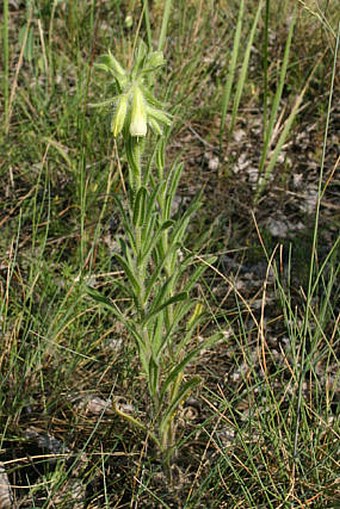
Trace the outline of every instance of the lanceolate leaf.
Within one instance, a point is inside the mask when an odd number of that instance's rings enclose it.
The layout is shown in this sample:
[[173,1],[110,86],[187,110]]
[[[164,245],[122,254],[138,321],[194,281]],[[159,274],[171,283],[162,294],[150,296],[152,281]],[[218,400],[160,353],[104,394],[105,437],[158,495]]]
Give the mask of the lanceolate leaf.
[[195,377],[190,380],[184,383],[172,401],[171,401],[163,415],[160,427],[161,434],[167,427],[169,423],[173,418],[179,406],[186,398],[189,392],[191,392],[201,381],[200,377]]
[[126,235],[129,241],[130,245],[134,252],[136,252],[135,239],[134,234],[131,227],[132,225],[120,199],[116,196],[114,196],[114,202],[117,207],[119,211],[119,213],[122,219],[122,225],[124,228],[124,232]]
[[86,292],[91,298],[100,304],[106,309],[111,312],[114,316],[120,320],[131,333],[138,343],[141,341],[140,338],[132,321],[128,319],[115,303],[103,295],[97,290],[90,287],[86,287]]
[[145,292],[146,300],[150,296],[151,292],[155,289],[155,285],[159,278],[161,272],[164,267],[166,259],[166,257],[162,257],[154,269],[146,287]]
[[[170,345],[172,344],[173,340],[176,336],[176,332],[179,327],[179,324],[183,317],[185,317],[191,310],[195,303],[196,302],[189,300],[191,301],[179,303],[181,304],[178,306],[180,309],[175,310],[171,322],[168,326],[165,335],[164,335],[162,343],[160,343],[158,351],[156,352],[157,358],[161,356],[163,351]],[[183,330],[181,333],[185,333]]]
[[146,218],[149,218],[156,210],[156,201],[158,197],[158,195],[161,189],[161,186],[159,185],[157,186],[155,186],[155,188],[151,194],[147,202]]
[[140,87],[147,101],[155,107],[161,109],[163,108],[163,106],[162,102],[157,99],[149,90],[148,88],[143,85],[140,85]]
[[146,203],[148,194],[146,189],[143,185],[138,191],[135,199],[133,215],[133,221],[134,225],[138,227],[142,226],[145,221],[145,215]]
[[170,171],[169,176],[167,182],[167,192],[165,208],[165,217],[170,219],[171,215],[171,207],[176,194],[176,190],[177,190],[180,178],[184,168],[184,165],[182,164],[175,163]]
[[89,103],[88,106],[92,108],[96,108],[107,107],[112,105],[115,104],[116,100],[116,98],[112,98],[112,99],[105,100],[97,103]]
[[146,262],[147,259],[153,249],[159,240],[160,236],[161,236],[162,232],[170,228],[174,223],[174,222],[170,220],[163,223],[153,237],[150,234],[149,238],[150,237],[148,245],[146,246],[145,250],[142,255],[141,262]]
[[127,318],[125,316],[120,310],[117,305],[113,303],[107,298],[101,294],[98,290],[88,287],[87,290],[87,294],[97,302],[99,303],[121,321],[130,333],[135,340],[137,345],[140,352],[141,358],[144,354],[145,357],[145,346],[142,339],[140,335],[137,331],[133,322]]
[[209,348],[214,344],[221,338],[221,334],[216,334],[211,337],[205,341],[198,347],[192,350],[184,357],[182,361],[173,368],[165,381],[162,386],[161,393],[161,398],[163,398],[166,392],[169,387],[176,379],[179,374],[183,372],[188,364],[200,353],[203,348]]
[[93,299],[97,302],[102,304],[105,308],[112,312],[116,317],[123,321],[125,320],[124,315],[120,312],[119,308],[112,303],[109,299],[104,296],[97,290],[93,288],[89,287],[86,288],[86,293]]
[[200,206],[199,200],[198,198],[193,201],[183,215],[175,224],[171,237],[171,243],[180,244],[181,243],[186,232],[187,227],[190,219],[193,214],[198,210]]
[[121,255],[115,253],[115,257],[121,266],[125,273],[128,279],[136,294],[139,295],[140,291],[140,287],[138,281],[132,271],[130,266],[128,265],[126,261]]
[[[158,290],[159,291],[155,291],[152,308],[151,307],[151,312],[153,311],[152,310],[160,306],[164,300],[168,295],[168,292],[172,282],[175,276],[171,276],[163,283]],[[157,287],[154,289],[157,290]]]
[[149,373],[148,371],[149,379],[149,385],[153,398],[157,398],[158,396],[158,389],[159,371],[159,367],[152,355],[149,362]]
[[148,251],[148,247],[152,242],[155,236],[155,231],[157,228],[157,223],[158,219],[156,214],[151,214],[146,222],[143,226],[142,231],[142,250],[139,254],[138,264],[145,262],[146,264],[146,251]]
[[161,138],[157,146],[156,155],[156,165],[160,173],[160,175],[163,175],[164,168],[165,166],[165,140]]
[[145,316],[144,323],[145,324],[155,315],[167,307],[178,302],[184,301],[188,299],[188,295],[187,292],[182,292],[175,295],[162,304],[158,307],[152,310]]

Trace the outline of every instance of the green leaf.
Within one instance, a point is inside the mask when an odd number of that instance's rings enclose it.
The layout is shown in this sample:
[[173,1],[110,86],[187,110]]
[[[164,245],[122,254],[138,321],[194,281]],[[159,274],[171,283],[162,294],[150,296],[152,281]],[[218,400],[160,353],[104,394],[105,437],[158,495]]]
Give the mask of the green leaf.
[[148,371],[149,383],[150,391],[152,395],[153,399],[157,398],[158,392],[159,370],[159,368],[158,364],[153,357],[152,355],[149,361],[149,367]]
[[149,241],[147,245],[143,251],[140,262],[145,264],[152,251],[158,242],[163,232],[173,226],[174,222],[175,221],[169,220],[170,221],[165,221],[158,229],[158,230],[153,236],[149,234],[144,236],[147,238],[148,236],[149,240]]
[[102,295],[99,291],[95,289],[90,287],[86,287],[86,292],[92,299],[101,304],[107,309],[112,312],[114,313],[114,315],[120,319],[123,319],[124,317],[117,307],[114,306],[109,299]]
[[98,108],[110,106],[112,105],[116,102],[116,98],[112,98],[107,100],[106,100],[96,103],[89,103],[88,106],[92,108]]
[[199,198],[195,198],[189,206],[185,212],[179,220],[175,222],[175,225],[171,237],[171,243],[181,245],[189,222],[191,217],[200,207]]
[[[170,324],[167,326],[167,330],[165,335],[163,335],[162,341],[158,343],[158,348],[155,352],[156,357],[159,358],[162,354],[162,353],[168,346],[172,344],[174,338],[177,330],[181,321],[190,311],[193,307],[195,303],[193,300],[188,302],[183,302],[175,311]],[[186,332],[181,330],[181,334]]]
[[260,18],[261,11],[263,7],[263,2],[264,1],[260,0],[258,4],[258,8],[256,12],[255,18],[253,22],[245,51],[244,57],[240,72],[237,83],[234,100],[230,125],[229,129],[229,133],[233,132],[237,117],[238,110],[246,80],[247,75],[249,66],[249,62],[254,39],[256,33],[256,29],[258,22]]
[[162,232],[172,227],[173,225],[174,227],[175,221],[170,219],[165,221],[164,221],[161,226],[160,229]]
[[153,191],[149,199],[147,204],[146,219],[148,219],[152,214],[155,210],[155,203],[156,201],[161,188],[161,185],[157,185]]
[[244,9],[244,0],[240,0],[239,9],[235,32],[234,38],[232,46],[231,56],[229,60],[229,64],[227,73],[226,84],[225,82],[222,98],[221,125],[220,123],[220,150],[222,150],[222,146],[223,136],[224,131],[226,122],[226,115],[228,110],[234,79],[234,77],[237,65],[237,61],[240,45],[242,30],[243,17]]
[[166,62],[162,51],[155,51],[150,53],[149,53],[146,59],[145,66],[142,73],[146,73],[151,72],[165,65]]
[[27,23],[21,29],[19,32],[19,43],[21,47],[24,42],[26,37],[26,41],[24,51],[24,57],[27,61],[31,62],[33,58],[34,54],[34,33],[32,27],[28,27]]
[[100,304],[106,309],[112,313],[117,319],[122,322],[129,332],[130,332],[136,343],[138,348],[143,366],[145,366],[146,350],[146,346],[143,341],[143,339],[137,331],[132,321],[128,319],[126,319],[124,315],[117,306],[104,296],[97,290],[87,286],[86,292],[91,298]]
[[[122,220],[122,224],[124,228],[124,231],[127,236],[128,237],[130,246],[134,252],[135,254],[136,252],[135,237],[133,232],[131,228],[131,222],[125,210],[122,202],[117,195],[113,197],[115,204],[119,210],[119,214],[120,214]],[[125,245],[124,248],[125,250]]]
[[156,166],[161,173],[162,175],[164,170],[165,164],[165,140],[161,138],[158,144],[157,143],[156,160]]
[[[94,65],[98,68],[100,66],[107,68],[108,70],[116,79],[121,80],[126,80],[126,72],[117,60],[112,54],[109,50],[108,54],[105,54],[101,56],[99,62]],[[102,69],[105,70],[107,69]]]
[[154,320],[151,335],[152,333],[152,343],[151,347],[152,351],[152,355],[154,356],[155,362],[159,363],[160,357],[158,353],[161,349],[162,343],[163,345],[164,333],[164,318],[165,318],[162,314],[158,314],[157,316]]
[[117,254],[114,255],[118,262],[120,264],[134,291],[136,296],[140,295],[140,287],[138,281],[135,276],[133,272],[133,269],[129,266],[127,262],[121,255]]
[[170,372],[168,376],[163,384],[161,392],[161,399],[163,398],[170,384],[174,382],[178,375],[183,372],[190,361],[196,357],[200,353],[202,349],[208,348],[212,346],[221,338],[221,334],[217,333],[212,336],[205,341],[201,343],[198,347],[192,350],[184,357],[182,361],[173,368]]
[[179,182],[181,176],[184,168],[184,164],[175,162],[170,171],[167,181],[166,205],[166,212],[165,217],[170,219],[171,215],[171,206],[175,197]]
[[149,313],[145,316],[144,323],[145,324],[155,315],[156,315],[164,309],[169,306],[176,303],[184,301],[188,299],[188,295],[187,292],[180,292],[170,298],[162,304],[155,308],[151,309]]
[[201,381],[200,377],[195,377],[190,380],[184,383],[178,392],[172,400],[163,415],[162,420],[160,424],[160,433],[161,435],[165,432],[169,422],[173,419],[176,412],[179,406],[186,398],[189,392],[191,392]]
[[156,214],[151,214],[145,222],[143,226],[142,233],[142,252],[138,254],[141,256],[138,260],[138,264],[145,262],[147,258],[146,253],[149,251],[148,246],[153,243],[156,235],[155,231],[157,228],[156,224],[157,220]]
[[158,109],[148,106],[147,108],[147,112],[148,116],[149,116],[158,122],[159,122],[168,126],[170,126],[172,121],[169,115]]
[[158,280],[161,272],[164,267],[166,259],[166,257],[162,257],[154,269],[152,273],[151,277],[148,282],[145,291],[145,296],[146,300],[148,299],[151,293],[155,288],[156,283]]
[[277,87],[273,102],[271,109],[270,116],[267,128],[265,133],[265,137],[259,167],[259,174],[262,175],[265,163],[267,158],[271,140],[280,105],[283,90],[285,83],[287,70],[289,61],[290,49],[293,36],[296,19],[296,13],[295,11],[291,21],[287,39],[286,40],[284,55],[282,63]]
[[125,145],[126,156],[128,161],[128,163],[134,175],[134,178],[138,176],[140,171],[140,167],[138,159],[136,157],[136,151],[135,149],[137,144],[139,143],[138,138],[130,136],[129,136]]
[[133,214],[133,222],[135,226],[139,227],[143,225],[145,221],[145,215],[146,202],[148,195],[147,189],[143,186],[138,190],[135,199]]
[[157,108],[162,109],[163,107],[163,103],[157,99],[154,95],[147,87],[142,84],[140,84],[140,87],[147,102],[148,103]]
[[108,73],[112,73],[112,72],[110,68],[107,64],[98,62],[96,63],[94,63],[94,68],[98,70],[101,70]]
[[170,285],[171,287],[171,283],[173,280],[173,276],[172,276],[167,279],[166,280],[155,295],[153,299],[153,303],[151,309],[151,311],[156,308],[160,306],[162,302],[167,295]]
[[148,117],[148,123],[150,127],[154,132],[160,136],[163,134],[163,131],[158,122],[154,119],[150,117]]

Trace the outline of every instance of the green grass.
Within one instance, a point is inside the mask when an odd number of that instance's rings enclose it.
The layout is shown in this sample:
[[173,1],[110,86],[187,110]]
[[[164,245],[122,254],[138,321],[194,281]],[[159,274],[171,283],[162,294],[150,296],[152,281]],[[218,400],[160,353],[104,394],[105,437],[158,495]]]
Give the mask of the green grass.
[[[333,107],[338,100],[336,69],[339,37],[336,2],[281,1],[278,13],[276,2],[235,1],[125,2],[53,2],[38,0],[18,8],[6,0],[1,15],[1,49],[0,204],[0,455],[12,486],[16,504],[21,507],[71,507],[77,489],[88,507],[335,508],[339,505],[338,477],[339,317],[339,216]],[[145,423],[150,410],[133,341],[109,313],[86,296],[89,285],[122,305],[124,297],[111,283],[123,277],[112,256],[123,230],[116,223],[115,194],[124,195],[123,177],[127,163],[110,134],[110,114],[92,110],[88,104],[110,97],[110,86],[103,86],[93,64],[109,47],[123,64],[130,64],[137,34],[155,49],[162,47],[168,63],[154,92],[169,104],[175,117],[165,161],[166,169],[177,159],[185,164],[180,186],[184,209],[192,197],[202,190],[203,206],[189,228],[188,249],[200,256],[209,252],[218,258],[194,293],[205,305],[205,319],[193,336],[193,346],[216,332],[223,332],[223,341],[201,354],[188,370],[202,381],[178,413],[178,435],[181,439],[169,478],[164,473],[153,444],[144,431],[128,425],[104,406],[93,414],[87,405],[90,397],[115,400]],[[274,235],[269,218],[304,224],[289,236]],[[313,189],[318,193],[312,213],[299,207]],[[40,442],[28,437],[28,427],[40,432]],[[46,445],[46,435],[59,440],[59,446]],[[257,170],[251,181],[247,168]],[[301,177],[302,187],[292,185]]]

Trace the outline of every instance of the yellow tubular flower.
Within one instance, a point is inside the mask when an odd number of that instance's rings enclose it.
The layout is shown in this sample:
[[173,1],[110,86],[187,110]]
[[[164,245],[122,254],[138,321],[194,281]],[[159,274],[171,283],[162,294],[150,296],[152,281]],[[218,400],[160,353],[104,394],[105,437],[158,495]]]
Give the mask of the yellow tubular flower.
[[138,137],[142,137],[146,136],[147,130],[147,115],[145,102],[143,94],[138,86],[135,86],[133,93],[132,106],[131,116],[130,131],[131,136]]
[[114,137],[117,137],[122,130],[123,128],[127,112],[128,102],[128,98],[126,94],[120,96],[117,102],[116,109],[116,110],[112,119],[111,127],[113,134]]

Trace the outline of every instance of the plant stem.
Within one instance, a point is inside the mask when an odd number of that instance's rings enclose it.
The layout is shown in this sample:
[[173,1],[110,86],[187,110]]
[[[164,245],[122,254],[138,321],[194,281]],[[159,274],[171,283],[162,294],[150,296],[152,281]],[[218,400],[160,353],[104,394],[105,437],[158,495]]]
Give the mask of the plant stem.
[[8,0],[4,0],[3,9],[3,18],[4,22],[3,31],[3,44],[4,66],[4,99],[5,121],[5,125],[7,125],[8,118],[9,96],[9,56],[8,33],[9,13],[8,4]]
[[165,3],[162,21],[161,32],[159,37],[158,50],[161,51],[164,49],[167,32],[167,29],[170,16],[172,0],[166,0]]
[[265,24],[264,29],[263,52],[263,111],[263,126],[264,138],[266,138],[267,118],[267,113],[268,107],[267,103],[268,95],[268,49],[269,27],[269,18],[270,4],[270,0],[266,0],[265,11]]
[[148,0],[142,0],[144,19],[145,21],[146,31],[148,43],[149,48],[152,48],[152,33],[150,19],[150,14],[149,9]]
[[[143,226],[135,225],[135,232],[136,253],[135,264],[135,273],[138,281],[140,292],[138,296],[139,316],[138,332],[143,341],[147,351],[147,361],[144,367],[148,373],[148,367],[147,365],[152,353],[152,351],[148,328],[143,325],[143,321],[145,313],[146,304],[145,297],[145,288],[146,270],[145,263],[142,259],[142,232]],[[136,138],[130,137],[128,141],[129,147],[128,151],[131,155],[129,167],[131,191],[131,210],[133,210],[137,194],[142,185],[141,151],[141,142]]]

